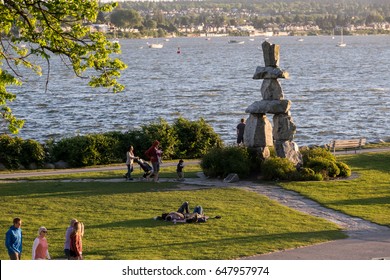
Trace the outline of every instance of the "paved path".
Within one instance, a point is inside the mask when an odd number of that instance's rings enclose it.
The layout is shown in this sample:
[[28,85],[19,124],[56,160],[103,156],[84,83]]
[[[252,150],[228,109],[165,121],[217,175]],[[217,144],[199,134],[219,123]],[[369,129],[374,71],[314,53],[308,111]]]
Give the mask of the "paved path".
[[[289,191],[277,186],[264,184],[258,184],[246,181],[242,181],[235,183],[227,183],[220,180],[212,180],[204,178],[189,178],[180,184],[180,187],[186,190],[204,188],[227,187],[238,187],[264,195],[282,204],[299,211],[315,216],[323,218],[340,225],[349,237],[346,239],[333,241],[311,246],[260,255],[244,258],[254,260],[292,260],[296,259],[309,260],[357,260],[380,259],[390,260],[390,228],[378,225],[362,219],[349,216],[340,212],[325,207],[293,191]],[[113,170],[124,169],[122,165],[114,167],[79,169],[43,172],[39,174],[35,173],[11,174],[1,174],[0,179],[10,179],[18,177],[26,177],[42,175],[48,173],[47,175],[58,174],[104,170]],[[91,181],[123,181],[123,178],[119,179],[97,179]],[[172,181],[172,179],[162,179],[162,181]]]

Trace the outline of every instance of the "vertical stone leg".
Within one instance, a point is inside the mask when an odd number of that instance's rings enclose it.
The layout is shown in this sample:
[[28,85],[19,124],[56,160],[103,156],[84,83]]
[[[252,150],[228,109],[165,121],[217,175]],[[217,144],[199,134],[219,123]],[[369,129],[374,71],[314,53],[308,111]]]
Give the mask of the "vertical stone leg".
[[296,131],[296,127],[290,115],[290,111],[286,114],[280,114],[274,115],[273,119],[274,125],[273,130],[273,134],[275,141],[275,150],[278,157],[285,158],[289,159],[294,165],[298,167],[302,165],[303,161],[297,145],[293,140]]
[[244,143],[246,147],[255,148],[273,146],[272,126],[265,114],[250,114],[249,118],[247,119],[244,134]]
[[275,114],[273,118],[273,125],[274,123],[273,132],[273,136],[275,140],[276,141],[280,140],[287,141],[287,140],[292,141],[296,132],[296,127],[292,119],[289,110],[288,113],[284,114]]
[[266,159],[270,157],[270,151],[268,147],[258,147],[260,148],[255,148],[256,152],[256,155],[258,159],[262,160]]
[[303,162],[302,156],[296,143],[291,141],[286,141],[278,140],[276,141],[275,142],[275,150],[278,157],[285,158],[289,159],[296,167],[302,166]]

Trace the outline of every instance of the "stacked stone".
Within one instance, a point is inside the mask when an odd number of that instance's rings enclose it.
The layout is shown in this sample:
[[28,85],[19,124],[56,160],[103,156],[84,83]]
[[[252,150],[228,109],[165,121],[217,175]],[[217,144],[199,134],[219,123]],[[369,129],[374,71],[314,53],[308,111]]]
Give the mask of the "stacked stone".
[[[244,136],[245,146],[256,149],[258,153],[263,159],[268,158],[270,154],[268,147],[274,146],[278,157],[287,158],[297,166],[302,164],[302,158],[297,145],[293,141],[294,136],[296,131],[296,127],[292,119],[290,111],[291,103],[289,100],[285,100],[282,88],[278,80],[280,78],[288,78],[288,73],[279,68],[279,45],[275,45],[265,41],[262,45],[265,67],[258,67],[252,79],[264,79],[261,87],[262,101],[256,101],[246,109],[246,113],[251,114],[247,120]],[[273,114],[273,127],[265,114]]]

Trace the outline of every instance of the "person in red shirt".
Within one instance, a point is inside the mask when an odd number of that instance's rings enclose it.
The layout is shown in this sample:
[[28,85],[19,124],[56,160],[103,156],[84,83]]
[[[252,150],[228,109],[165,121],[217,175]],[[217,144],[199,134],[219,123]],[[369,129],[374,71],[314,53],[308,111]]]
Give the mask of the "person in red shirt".
[[155,140],[152,145],[145,153],[145,154],[150,160],[152,164],[153,170],[153,178],[154,182],[158,182],[161,158],[162,151],[159,148],[160,142],[157,140]]
[[71,259],[77,260],[81,260],[83,259],[82,252],[82,240],[83,224],[80,222],[75,222],[73,228],[73,230],[70,237],[70,255]]

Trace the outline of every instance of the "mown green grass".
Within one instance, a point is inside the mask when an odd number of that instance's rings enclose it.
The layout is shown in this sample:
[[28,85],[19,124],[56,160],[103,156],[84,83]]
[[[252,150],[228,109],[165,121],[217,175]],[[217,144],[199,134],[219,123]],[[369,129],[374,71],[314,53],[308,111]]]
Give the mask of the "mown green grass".
[[[65,180],[88,179],[107,179],[122,178],[127,171],[124,165],[123,169],[113,170],[92,171],[88,171],[89,168],[85,168],[85,172],[79,172],[62,174],[44,175],[39,174],[48,170],[21,171],[17,172],[20,173],[20,177],[16,177],[12,179],[3,179],[6,180],[12,180],[16,181],[21,180],[35,181],[40,180]],[[201,171],[199,164],[189,164],[185,166],[184,174],[186,178],[195,178],[197,173]],[[160,173],[160,177],[167,178],[177,178],[176,169],[176,165],[173,166],[162,166]],[[144,172],[138,165],[135,165],[132,175],[135,178],[141,178]],[[22,174],[26,172],[31,172],[36,173],[31,177],[27,177]]]
[[[3,234],[9,227],[14,217],[19,216],[23,219],[24,259],[31,259],[31,250],[33,241],[40,226],[46,226],[48,230],[49,251],[54,259],[63,259],[63,246],[65,230],[71,218],[77,218],[85,223],[85,235],[83,241],[85,259],[117,259],[125,260],[140,259],[144,260],[155,259],[231,259],[283,249],[292,248],[346,237],[337,226],[324,220],[299,213],[278,204],[258,194],[236,188],[218,188],[198,190],[178,190],[176,183],[129,182],[109,183],[104,182],[86,183],[52,181],[54,182],[25,182],[0,184],[0,223]],[[152,219],[164,212],[176,210],[184,200],[189,201],[192,209],[197,203],[204,207],[206,214],[212,216],[221,215],[223,219],[210,219],[207,223],[191,224],[175,224]],[[4,246],[0,253],[0,259],[9,259]]]
[[338,210],[350,215],[360,217],[382,225],[390,226],[390,152],[384,152],[382,153],[368,153],[338,156],[338,159],[348,164],[351,168],[353,172],[353,179],[339,180],[334,180],[322,182],[296,182],[282,183],[281,186],[287,189],[296,191],[330,208]]

